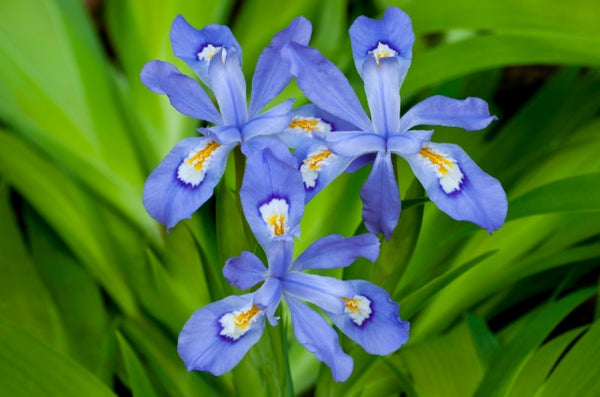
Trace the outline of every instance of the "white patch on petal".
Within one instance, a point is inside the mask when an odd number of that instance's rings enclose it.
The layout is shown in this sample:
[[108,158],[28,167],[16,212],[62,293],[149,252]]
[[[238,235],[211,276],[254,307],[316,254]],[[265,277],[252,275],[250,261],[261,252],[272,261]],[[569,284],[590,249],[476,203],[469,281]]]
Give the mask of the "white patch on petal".
[[220,334],[229,338],[235,341],[237,340],[252,328],[252,325],[257,322],[260,317],[261,319],[264,313],[256,305],[252,304],[240,310],[223,315],[219,320],[222,327]]
[[179,166],[177,170],[177,177],[180,181],[193,187],[198,186],[204,179],[208,167],[212,159],[222,146],[216,142],[208,139],[205,143],[198,146],[188,154]]
[[345,303],[345,307],[344,311],[351,319],[356,325],[361,326],[366,319],[370,318],[372,312],[371,305],[371,301],[367,297],[360,295],[355,295],[352,299],[346,298],[341,298]]
[[312,133],[315,132],[326,133],[331,131],[331,124],[328,123],[319,118],[300,116],[293,116],[292,120],[286,130],[289,131],[300,134],[306,134],[312,137]]
[[305,158],[300,168],[305,187],[308,188],[314,188],[317,180],[319,171],[329,163],[333,159],[338,156],[334,154],[324,146],[318,149],[318,150],[311,153]]
[[378,43],[377,47],[370,51],[369,50],[369,54],[371,54],[375,57],[378,67],[379,65],[379,60],[382,58],[393,57],[397,55],[397,52],[386,44],[379,42]]
[[460,189],[464,176],[455,159],[440,151],[433,149],[430,145],[424,144],[417,156],[417,158],[423,163],[430,167],[435,173],[438,178],[440,185],[446,194],[449,194]]
[[260,213],[264,221],[269,227],[271,231],[272,237],[279,236],[285,234],[288,230],[289,205],[285,199],[277,198],[273,198],[273,199],[259,208]]
[[208,44],[203,47],[201,51],[197,53],[197,57],[199,61],[204,61],[208,64],[212,58],[215,54],[221,50],[222,61],[224,64],[226,57],[226,49],[220,46],[213,46],[212,44]]

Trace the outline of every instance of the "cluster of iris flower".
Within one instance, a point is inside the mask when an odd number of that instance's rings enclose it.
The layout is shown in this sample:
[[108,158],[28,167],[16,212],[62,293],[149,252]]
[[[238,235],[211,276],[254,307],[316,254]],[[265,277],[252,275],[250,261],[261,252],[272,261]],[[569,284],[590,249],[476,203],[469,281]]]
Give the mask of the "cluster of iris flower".
[[[147,63],[141,73],[142,82],[154,92],[167,95],[172,105],[181,113],[212,125],[198,130],[200,136],[180,140],[146,180],[143,201],[150,215],[169,229],[192,214],[210,198],[225,169],[228,155],[238,144],[247,161],[239,195],[247,223],[264,251],[267,264],[249,251],[226,261],[222,272],[231,285],[244,290],[262,285],[246,295],[231,296],[198,309],[181,329],[177,350],[189,370],[201,370],[220,376],[235,367],[263,333],[266,319],[272,326],[277,324],[276,310],[282,299],[287,303],[296,340],[331,368],[335,381],[344,381],[352,374],[353,359],[341,349],[337,333],[323,316],[303,302],[317,306],[333,325],[371,354],[386,355],[395,351],[409,339],[409,324],[398,316],[399,307],[382,288],[362,280],[340,280],[304,271],[347,267],[360,257],[375,261],[379,253],[379,233],[389,240],[399,218],[402,204],[391,158],[392,153],[405,159],[426,190],[430,200],[451,217],[474,223],[491,232],[503,225],[507,208],[506,196],[499,182],[481,170],[457,145],[430,142],[433,131],[414,127],[434,125],[460,127],[470,131],[485,128],[494,120],[485,101],[477,98],[458,100],[440,96],[430,97],[400,116],[400,87],[411,63],[414,35],[409,17],[398,8],[388,8],[380,21],[361,16],[349,28],[355,65],[363,80],[371,118],[366,114],[344,74],[315,49],[308,46],[312,30],[310,22],[300,16],[272,39],[257,61],[248,105],[245,79],[241,69],[242,49],[228,27],[211,24],[198,31],[179,15],[173,22],[171,36],[174,54],[185,62],[214,95],[218,109],[198,81],[183,74],[173,65],[157,60]],[[306,203],[344,171],[350,172],[370,163],[373,167],[361,191],[363,221],[369,233],[350,237],[331,235],[319,238],[294,260],[294,242]],[[293,98],[262,111],[294,78],[311,103],[293,110]]]

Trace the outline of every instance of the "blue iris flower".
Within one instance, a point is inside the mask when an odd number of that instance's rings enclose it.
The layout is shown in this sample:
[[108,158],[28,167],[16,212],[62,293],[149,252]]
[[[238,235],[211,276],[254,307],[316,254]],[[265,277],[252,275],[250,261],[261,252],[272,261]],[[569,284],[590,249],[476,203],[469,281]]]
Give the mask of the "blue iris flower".
[[280,50],[288,42],[307,44],[310,38],[311,24],[302,17],[297,18],[285,29],[277,34],[259,57],[252,81],[252,90],[248,107],[246,99],[246,84],[241,67],[242,50],[228,27],[219,25],[209,25],[200,30],[194,28],[181,16],[177,16],[172,24],[171,39],[174,54],[189,65],[205,85],[211,89],[219,106],[219,111],[200,84],[195,80],[183,74],[172,64],[156,60],[147,63],[141,73],[141,80],[153,92],[167,95],[172,105],[180,112],[190,117],[209,122],[215,126],[198,129],[203,136],[184,139],[175,146],[147,179],[144,189],[143,202],[149,214],[170,229],[181,220],[189,217],[212,196],[214,188],[224,172],[227,156],[236,145],[241,144],[245,154],[261,146],[252,142],[254,138],[279,133],[289,125],[291,118],[292,99],[275,106],[263,113],[259,113],[272,99],[282,91],[292,78],[287,66],[281,59]]
[[340,330],[371,354],[385,355],[393,352],[408,340],[409,323],[401,320],[398,314],[399,308],[386,291],[368,282],[359,280],[345,281],[303,272],[307,270],[346,267],[360,256],[375,261],[379,252],[379,241],[373,234],[365,234],[347,238],[337,235],[332,235],[318,239],[293,261],[294,238],[299,232],[299,223],[304,209],[304,192],[301,175],[293,164],[282,160],[268,149],[254,153],[247,159],[247,171],[240,194],[245,215],[252,230],[266,252],[268,268],[253,253],[243,252],[241,256],[229,259],[222,272],[231,284],[244,290],[263,282],[256,291],[242,296],[231,296],[208,305],[194,313],[184,326],[179,336],[178,351],[188,369],[206,371],[220,376],[236,366],[250,348],[260,339],[267,318],[271,325],[278,324],[275,312],[281,301],[285,301],[290,311],[294,333],[299,342],[331,368],[335,381],[344,381],[351,375],[354,361],[340,347],[337,334],[323,317],[301,301],[306,301],[319,307]]
[[[302,153],[305,157],[302,161],[313,165],[311,172],[304,173],[306,189],[321,189],[344,170],[373,162],[373,168],[361,191],[363,206],[363,219],[368,230],[374,233],[382,233],[389,239],[399,219],[401,208],[401,200],[391,158],[392,153],[398,155],[406,160],[434,203],[443,211],[455,219],[470,221],[490,231],[496,230],[503,224],[507,209],[506,195],[499,181],[482,171],[458,145],[430,142],[433,131],[417,129],[413,127],[433,125],[460,127],[470,131],[486,128],[496,117],[490,115],[486,102],[478,98],[458,100],[440,96],[433,96],[419,103],[400,118],[400,87],[411,64],[414,35],[409,17],[398,8],[388,8],[380,21],[360,16],[349,29],[355,66],[363,80],[371,118],[367,116],[351,86],[341,71],[315,49],[292,42],[282,48],[282,57],[289,64],[300,88],[322,114],[312,113],[312,120],[327,121],[327,115],[345,122],[347,126],[322,134],[320,143],[304,144]],[[305,113],[304,120],[310,119],[311,115]]]

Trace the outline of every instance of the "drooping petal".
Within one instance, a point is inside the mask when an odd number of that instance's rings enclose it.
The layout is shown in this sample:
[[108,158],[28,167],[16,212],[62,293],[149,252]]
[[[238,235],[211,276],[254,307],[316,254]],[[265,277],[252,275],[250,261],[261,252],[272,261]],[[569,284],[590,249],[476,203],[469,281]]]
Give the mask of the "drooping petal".
[[252,253],[245,251],[238,257],[229,258],[226,262],[223,268],[223,275],[231,285],[244,290],[252,287],[266,278],[267,269],[259,258]]
[[346,238],[340,235],[330,235],[319,239],[309,246],[294,262],[292,269],[299,271],[310,269],[323,269],[340,268],[348,266],[354,262],[357,258],[363,257],[373,262],[378,258],[380,244],[378,238],[372,234],[364,234]]
[[291,42],[282,48],[282,58],[289,63],[291,73],[296,76],[298,85],[309,100],[317,106],[339,118],[347,121],[363,130],[367,131],[371,129],[371,123],[361,106],[360,102],[345,76],[338,68],[315,49]]
[[233,147],[232,145],[221,145],[208,138],[187,138],[177,144],[150,175],[145,182],[143,198],[144,205],[148,213],[156,220],[170,229],[181,220],[191,217],[194,212],[212,196],[214,188],[219,181],[224,171],[227,156]]
[[328,147],[336,154],[347,157],[358,157],[367,154],[381,152],[386,150],[386,138],[376,133],[359,131],[337,131],[327,135],[326,139]]
[[360,345],[370,354],[385,355],[390,354],[406,343],[409,337],[409,323],[401,319],[398,313],[399,307],[397,303],[391,300],[390,296],[384,289],[362,280],[347,281],[354,286],[356,292],[355,296],[348,298],[346,302],[346,311],[342,314],[328,313],[328,316],[337,327],[351,339]]
[[283,280],[283,287],[286,293],[301,299],[312,303],[328,311],[336,313],[343,313],[344,309],[344,303],[340,297],[353,296],[354,292],[353,288],[347,283],[335,278],[293,271],[289,271]]
[[412,58],[412,47],[415,38],[410,19],[407,14],[395,7],[391,7],[386,10],[382,19],[378,20],[373,19],[363,16],[358,17],[349,29],[351,40],[354,61],[358,72],[364,78],[363,74],[364,72],[363,65],[367,57],[372,57],[378,60],[388,57],[392,57],[397,58],[400,65],[398,72],[400,85],[404,79]]
[[426,143],[418,154],[405,157],[416,176],[420,181],[427,192],[431,201],[437,204],[438,208],[456,220],[465,220],[474,223],[491,232],[499,228],[504,222],[507,210],[507,200],[506,195],[499,181],[487,174],[457,145],[449,144]]
[[363,68],[363,78],[365,85],[365,90],[371,113],[371,118],[376,132],[386,136],[398,131],[400,116],[400,88],[399,71],[400,65],[397,59],[393,57],[380,59],[377,63],[373,57],[369,57],[364,61]]
[[315,355],[317,359],[323,362],[330,367],[334,379],[338,382],[344,381],[351,375],[353,367],[353,359],[345,353],[344,353],[339,344],[338,335],[321,316],[314,311],[291,296],[286,296],[285,299],[291,314],[294,333],[297,339],[307,350]]
[[412,155],[418,153],[424,143],[429,141],[429,140],[434,131],[412,130],[412,131],[393,134],[387,138],[387,150],[397,155],[404,156]]
[[190,117],[201,120],[205,120],[215,124],[221,124],[222,120],[221,116],[211,100],[197,81],[181,73],[176,67],[169,63],[161,61],[156,60],[146,63],[141,72],[141,81],[153,92],[167,95],[173,107],[183,114]]
[[253,294],[239,296],[230,296],[222,300],[210,304],[195,312],[183,327],[178,339],[178,352],[188,370],[207,371],[215,375],[222,375],[235,367],[247,352],[260,338],[264,329],[264,314],[253,303]]
[[377,154],[378,153],[367,153],[369,154],[362,155],[352,161],[352,162],[345,171],[345,172],[350,173],[352,173],[356,171],[364,166],[368,164],[373,164],[376,158]]
[[268,277],[265,282],[255,293],[255,304],[265,312],[270,324],[274,326],[278,324],[278,318],[274,315],[277,308],[282,297],[283,287],[281,280],[272,277]]
[[242,59],[242,49],[230,30],[227,26],[211,24],[206,26],[202,29],[198,30],[193,27],[179,14],[174,20],[172,24],[170,36],[174,54],[185,62],[189,67],[193,69],[203,82],[210,87],[210,81],[208,73],[208,69],[211,58],[222,49],[226,50],[235,49],[239,55],[238,62]]
[[304,209],[304,192],[301,175],[296,168],[276,157],[270,149],[266,148],[265,150],[256,152],[247,159],[244,177],[240,193],[243,210],[247,220],[257,240],[266,250],[269,244],[275,237],[284,235],[295,236],[299,233],[299,225]]
[[272,40],[269,46],[264,49],[258,59],[252,82],[252,90],[249,109],[249,116],[253,117],[289,84],[293,76],[289,71],[288,65],[283,62],[280,52],[283,46],[289,42],[293,41],[303,45],[308,45],[312,30],[311,24],[305,17],[297,17],[291,22],[289,26],[275,35]]
[[490,115],[487,102],[479,98],[469,97],[463,100],[459,100],[438,95],[428,98],[415,105],[401,117],[400,131],[407,131],[411,128],[418,125],[434,125],[463,128],[469,131],[473,131],[482,129],[488,126],[492,121],[498,118]]
[[247,122],[246,95],[246,87],[245,80],[238,57],[240,55],[234,48],[226,52],[225,58],[219,54],[211,60],[208,71],[212,89],[219,105],[224,124],[236,126],[240,128]]
[[292,118],[291,110],[293,105],[294,99],[289,99],[284,102],[275,106],[267,111],[249,120],[242,128],[242,136],[245,141],[257,136],[277,134],[283,132],[288,126]]
[[363,204],[362,216],[366,227],[372,233],[383,233],[387,240],[389,240],[393,231],[397,224],[400,215],[401,205],[400,196],[391,160],[391,156],[389,152],[380,152],[377,156],[370,174],[362,188],[360,194]]

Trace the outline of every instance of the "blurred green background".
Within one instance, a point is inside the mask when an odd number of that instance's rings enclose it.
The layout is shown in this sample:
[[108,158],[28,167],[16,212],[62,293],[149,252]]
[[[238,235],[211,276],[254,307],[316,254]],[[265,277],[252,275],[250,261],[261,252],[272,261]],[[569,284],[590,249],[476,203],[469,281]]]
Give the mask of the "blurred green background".
[[[595,0],[442,0],[370,1],[348,0],[285,2],[271,0],[205,1],[181,0],[0,0],[0,396],[206,396],[211,395],[400,396],[600,396],[600,330],[598,298],[600,258],[600,4]],[[176,353],[177,332],[194,310],[234,292],[221,275],[222,264],[229,257],[255,248],[247,237],[235,187],[235,167],[231,166],[214,196],[191,220],[182,222],[169,234],[146,214],[141,202],[144,179],[178,140],[194,135],[198,122],[176,113],[166,98],[152,93],[138,81],[142,65],[152,59],[170,60],[188,74],[192,72],[172,55],[169,39],[170,22],[179,13],[198,28],[213,22],[230,25],[243,49],[244,71],[249,82],[257,57],[273,35],[300,14],[313,21],[313,44],[344,71],[364,101],[362,83],[353,67],[347,29],[356,16],[380,17],[389,5],[401,6],[412,18],[416,37],[412,66],[402,89],[403,109],[432,94],[484,97],[499,120],[485,131],[473,133],[447,128],[437,128],[433,141],[459,143],[481,167],[502,182],[510,199],[507,224],[492,236],[470,224],[454,221],[422,199],[424,192],[401,160],[397,167],[404,208],[399,225],[375,264],[359,262],[336,275],[370,280],[384,286],[400,304],[402,317],[411,321],[411,341],[392,356],[373,358],[342,336],[343,347],[355,358],[354,375],[345,383],[335,384],[328,369],[296,343],[289,326],[267,327],[267,333],[233,372],[219,378],[203,373],[188,373]],[[369,171],[342,176],[307,206],[298,251],[326,233],[354,234],[359,227],[361,205],[357,194]],[[306,101],[294,84],[282,94]]]

